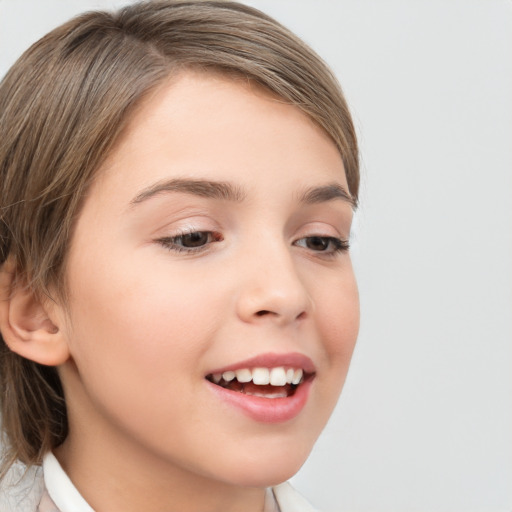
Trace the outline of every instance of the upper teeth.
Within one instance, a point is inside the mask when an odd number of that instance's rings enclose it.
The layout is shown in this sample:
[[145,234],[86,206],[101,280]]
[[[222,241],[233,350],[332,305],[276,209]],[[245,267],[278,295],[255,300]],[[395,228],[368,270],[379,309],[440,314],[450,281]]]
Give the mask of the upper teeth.
[[271,368],[264,368],[260,367],[251,369],[246,368],[233,371],[226,371],[222,373],[213,374],[213,381],[218,384],[223,378],[227,383],[236,378],[238,382],[245,383],[252,382],[257,385],[264,385],[283,386],[287,384],[299,384],[303,376],[303,370],[299,369],[279,367]]

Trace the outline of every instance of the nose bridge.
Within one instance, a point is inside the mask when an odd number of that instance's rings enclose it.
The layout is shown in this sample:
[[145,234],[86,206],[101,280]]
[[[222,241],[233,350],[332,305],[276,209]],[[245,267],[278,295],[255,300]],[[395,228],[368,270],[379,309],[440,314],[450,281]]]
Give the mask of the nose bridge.
[[306,317],[312,304],[308,291],[299,274],[290,246],[282,238],[270,237],[270,241],[264,235],[259,241],[258,247],[248,251],[241,266],[240,285],[237,308],[239,316],[246,322],[255,321],[261,321],[265,318],[282,324],[291,322]]

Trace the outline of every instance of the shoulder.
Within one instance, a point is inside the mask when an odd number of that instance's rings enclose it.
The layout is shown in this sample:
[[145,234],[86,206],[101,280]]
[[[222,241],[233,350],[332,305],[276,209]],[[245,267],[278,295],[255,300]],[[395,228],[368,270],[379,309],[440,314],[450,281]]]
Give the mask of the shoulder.
[[0,510],[3,512],[36,512],[44,490],[44,485],[41,467],[35,467],[27,469],[23,464],[18,463],[11,468],[5,477],[0,483]]
[[279,505],[280,512],[320,512],[312,506],[299,492],[294,489],[290,483],[286,482],[272,488],[275,497]]

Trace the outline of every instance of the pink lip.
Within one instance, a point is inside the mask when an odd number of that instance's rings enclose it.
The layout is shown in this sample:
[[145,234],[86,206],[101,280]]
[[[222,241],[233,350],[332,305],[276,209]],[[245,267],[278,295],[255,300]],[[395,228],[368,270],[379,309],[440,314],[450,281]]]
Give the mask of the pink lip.
[[208,380],[205,381],[214,394],[225,403],[236,408],[254,420],[263,423],[282,423],[293,419],[302,411],[307,402],[314,377],[315,367],[311,359],[303,354],[295,353],[282,354],[271,353],[264,354],[211,371],[208,375],[245,368],[254,368],[259,367],[268,368],[281,367],[302,368],[306,374],[306,378],[295,390],[293,395],[281,398],[268,398],[249,395],[221,387]]
[[308,399],[311,386],[314,378],[310,377],[298,386],[293,395],[285,398],[267,398],[248,395],[221,387],[209,381],[205,381],[217,397],[229,405],[233,406],[254,420],[263,423],[280,423],[288,421],[298,416],[305,406]]
[[286,367],[297,368],[302,368],[306,373],[310,374],[315,372],[315,368],[314,364],[310,358],[300,353],[288,353],[284,354],[272,353],[267,353],[217,369],[212,370],[207,374],[213,374],[222,373],[226,371],[234,371],[238,369],[263,367],[264,368]]

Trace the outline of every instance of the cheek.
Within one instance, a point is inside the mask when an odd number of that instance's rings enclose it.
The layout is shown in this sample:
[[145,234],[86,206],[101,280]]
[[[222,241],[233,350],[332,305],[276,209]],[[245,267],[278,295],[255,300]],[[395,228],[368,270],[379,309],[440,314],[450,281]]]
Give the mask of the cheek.
[[317,307],[318,311],[318,326],[323,345],[327,365],[330,369],[331,386],[340,391],[346,376],[359,331],[360,312],[358,291],[355,278],[352,272],[343,273],[337,280],[330,279],[330,287],[320,292],[321,299]]
[[338,400],[346,378],[359,330],[359,299],[357,287],[353,272],[339,272],[316,280],[313,290],[315,301],[314,311],[316,331],[320,344],[318,358],[318,372],[314,382],[315,401],[312,401],[308,416],[309,426],[303,430],[304,435],[310,435],[310,445],[312,445],[328,420]]
[[[146,436],[148,430],[153,438],[158,439],[170,428],[176,411],[192,417],[195,413],[190,400],[190,393],[196,392],[202,383],[202,368],[198,363],[209,348],[217,320],[211,311],[220,309],[212,307],[213,295],[201,285],[201,280],[191,281],[177,274],[173,275],[154,267],[132,273],[120,265],[106,274],[98,263],[94,275],[77,278],[70,284],[77,293],[71,297],[71,319],[73,328],[69,340],[71,351],[81,383],[94,409],[117,425],[126,425],[135,435]],[[156,420],[148,428],[147,417]]]
[[152,378],[159,372],[179,371],[185,366],[191,366],[201,352],[207,349],[210,338],[207,334],[214,330],[217,320],[211,306],[215,299],[210,291],[201,285],[201,279],[191,280],[177,273],[170,274],[169,269],[128,265],[124,260],[113,270],[96,262],[94,273],[87,276],[78,276],[70,284],[77,293],[71,297],[71,313],[73,332],[70,338],[71,350],[78,366],[86,364],[88,370],[100,373],[103,366],[111,364],[120,380],[123,372],[135,377],[138,373],[142,379],[145,373],[152,372]]
[[325,282],[329,284],[318,291],[320,297],[319,301],[322,305],[319,314],[322,318],[321,327],[326,336],[329,341],[329,349],[334,352],[343,351],[347,348],[353,347],[357,338],[359,327],[360,314],[359,295],[357,285],[353,271],[349,268],[338,275],[337,278],[326,279]]

